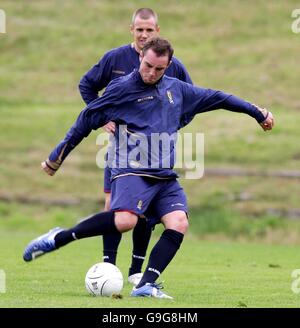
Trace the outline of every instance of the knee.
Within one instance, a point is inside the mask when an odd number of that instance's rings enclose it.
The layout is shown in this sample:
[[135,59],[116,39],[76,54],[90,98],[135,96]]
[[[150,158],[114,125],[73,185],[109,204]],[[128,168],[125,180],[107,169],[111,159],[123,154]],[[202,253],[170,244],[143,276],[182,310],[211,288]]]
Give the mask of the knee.
[[122,233],[130,230],[133,229],[137,222],[137,215],[129,212],[116,212],[115,215],[115,224],[117,229]]
[[182,215],[178,217],[176,222],[175,225],[176,223],[176,228],[175,230],[180,232],[184,234],[185,234],[188,229],[189,225],[188,218],[187,220],[187,216],[186,214],[182,214]]
[[176,211],[171,213],[170,213],[163,217],[162,220],[166,229],[172,229],[184,234],[185,234],[188,228],[189,224],[187,216],[185,212],[181,211]]

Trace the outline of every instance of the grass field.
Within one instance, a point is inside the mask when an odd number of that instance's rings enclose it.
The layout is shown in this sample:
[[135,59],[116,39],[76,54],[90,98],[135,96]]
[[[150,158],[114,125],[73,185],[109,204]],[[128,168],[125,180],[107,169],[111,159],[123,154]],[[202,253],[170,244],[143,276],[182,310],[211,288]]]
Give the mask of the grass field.
[[[130,287],[126,283],[122,301],[89,297],[84,288],[83,281],[85,273],[90,266],[100,260],[100,242],[94,239],[75,243],[59,252],[30,264],[23,263],[21,256],[24,247],[30,239],[54,226],[71,226],[79,218],[99,210],[103,205],[102,174],[94,162],[98,151],[96,131],[72,153],[54,178],[47,177],[39,170],[40,162],[46,158],[53,147],[63,136],[84,106],[77,88],[81,76],[109,49],[132,41],[128,30],[132,11],[146,3],[140,1],[110,0],[96,1],[18,1],[2,0],[0,6],[6,12],[7,34],[0,34],[0,265],[7,275],[7,292],[0,295],[0,307],[285,307],[300,307],[300,296],[291,292],[291,272],[299,267],[300,221],[300,167],[299,130],[300,114],[299,85],[300,67],[298,63],[300,35],[291,31],[292,11],[299,6],[299,1],[247,1],[231,0],[147,1],[147,5],[159,12],[162,35],[171,41],[175,49],[175,55],[183,61],[196,84],[229,92],[271,109],[276,119],[276,125],[272,133],[264,133],[255,121],[245,116],[222,111],[200,115],[183,131],[205,133],[205,169],[236,169],[253,174],[232,176],[207,174],[200,180],[180,180],[188,196],[190,208],[191,231],[178,255],[162,277],[167,291],[176,298],[173,302],[132,299],[128,297]],[[126,276],[130,253],[129,234],[120,248],[119,265]],[[271,173],[278,173],[296,173],[293,179]]]
[[[31,263],[24,263],[21,259],[23,247],[34,235],[27,233],[14,233],[6,234],[2,231],[0,235],[0,248],[8,250],[0,255],[1,267],[6,271],[7,285],[7,290],[5,294],[0,294],[0,307],[82,307],[87,308],[96,307],[100,308],[115,307],[149,307],[153,308],[176,307],[287,307],[300,307],[300,301],[299,294],[294,294],[291,289],[292,279],[291,274],[299,265],[299,248],[293,246],[235,243],[231,242],[216,242],[202,241],[192,236],[188,236],[176,258],[162,276],[166,292],[173,296],[175,300],[139,299],[128,297],[132,287],[126,282],[122,294],[124,299],[98,298],[90,296],[84,288],[84,276],[89,267],[99,261],[99,239],[95,238],[76,243]],[[130,245],[129,237],[122,239],[122,245],[118,260],[118,264],[125,278],[127,273]]]

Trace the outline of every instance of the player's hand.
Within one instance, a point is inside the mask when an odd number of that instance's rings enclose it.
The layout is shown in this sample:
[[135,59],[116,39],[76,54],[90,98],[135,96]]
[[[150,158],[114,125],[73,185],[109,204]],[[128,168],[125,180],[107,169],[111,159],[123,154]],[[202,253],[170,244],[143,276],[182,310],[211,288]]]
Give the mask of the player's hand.
[[274,118],[271,112],[268,112],[266,118],[263,122],[260,123],[261,126],[264,131],[272,130],[272,129],[274,125]]
[[48,158],[47,160],[41,163],[41,167],[43,171],[47,173],[48,175],[53,176],[56,172],[58,169],[60,165],[55,162],[51,161]]
[[113,122],[111,121],[109,122],[105,125],[102,127],[107,133],[111,133],[114,134],[115,132],[116,124]]
[[251,104],[254,106],[264,115],[265,119],[265,120],[260,123],[259,123],[263,130],[265,131],[272,130],[272,129],[274,125],[274,118],[271,112],[269,112],[266,108],[262,108],[256,105],[257,104]]

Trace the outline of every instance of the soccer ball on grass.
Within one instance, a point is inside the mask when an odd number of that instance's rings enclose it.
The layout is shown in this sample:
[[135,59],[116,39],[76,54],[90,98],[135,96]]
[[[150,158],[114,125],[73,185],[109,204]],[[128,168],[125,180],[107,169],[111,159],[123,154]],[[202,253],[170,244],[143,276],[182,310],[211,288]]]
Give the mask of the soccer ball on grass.
[[85,278],[85,285],[87,290],[91,295],[96,296],[107,296],[109,297],[113,295],[118,295],[121,291],[123,287],[123,277],[121,272],[118,267],[110,263],[102,262],[103,263],[98,263],[92,266],[88,271]]

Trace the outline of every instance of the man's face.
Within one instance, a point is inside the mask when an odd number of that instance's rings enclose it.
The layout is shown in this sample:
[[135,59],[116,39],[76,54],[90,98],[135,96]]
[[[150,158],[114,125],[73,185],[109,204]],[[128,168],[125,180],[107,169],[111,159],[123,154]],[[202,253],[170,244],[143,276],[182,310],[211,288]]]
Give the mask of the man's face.
[[154,17],[150,17],[149,19],[141,19],[138,15],[135,19],[134,23],[131,27],[131,32],[133,36],[135,48],[139,53],[142,48],[143,48],[148,39],[158,36],[159,32],[159,27],[160,26],[156,25]]
[[169,65],[169,59],[168,55],[159,57],[154,53],[152,49],[148,49],[144,55],[142,53],[141,57],[141,61],[139,71],[143,81],[147,84],[155,84],[163,75],[165,71]]

